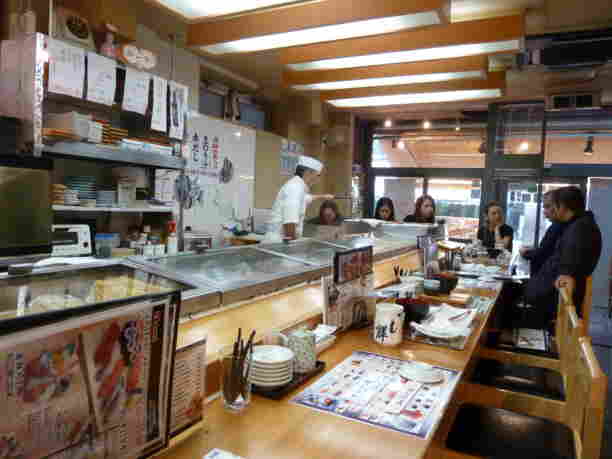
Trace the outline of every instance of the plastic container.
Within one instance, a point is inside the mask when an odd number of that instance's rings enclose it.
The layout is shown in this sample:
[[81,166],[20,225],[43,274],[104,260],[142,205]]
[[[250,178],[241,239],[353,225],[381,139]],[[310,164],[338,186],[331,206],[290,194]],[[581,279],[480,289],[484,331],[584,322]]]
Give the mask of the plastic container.
[[109,234],[100,233],[95,235],[95,240],[96,256],[99,258],[111,258],[112,254],[112,251],[115,239],[115,235]]

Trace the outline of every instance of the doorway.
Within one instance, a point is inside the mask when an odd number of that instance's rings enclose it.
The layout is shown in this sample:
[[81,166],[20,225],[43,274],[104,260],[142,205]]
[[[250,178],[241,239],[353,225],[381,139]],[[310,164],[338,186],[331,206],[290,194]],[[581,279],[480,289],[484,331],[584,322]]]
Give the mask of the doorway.
[[599,263],[593,275],[593,307],[605,308],[609,305],[610,291],[610,285],[612,262],[612,250],[610,236],[612,233],[612,209],[610,205],[610,196],[612,196],[612,178],[597,178],[591,177],[588,183],[588,208],[593,211],[602,234],[602,251]]

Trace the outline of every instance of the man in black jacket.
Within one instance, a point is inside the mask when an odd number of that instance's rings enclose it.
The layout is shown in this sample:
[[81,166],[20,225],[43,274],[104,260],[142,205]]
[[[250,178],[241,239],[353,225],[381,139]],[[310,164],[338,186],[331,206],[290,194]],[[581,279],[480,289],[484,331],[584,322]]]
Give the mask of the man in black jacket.
[[555,287],[566,286],[574,291],[574,303],[580,316],[586,288],[586,280],[593,272],[601,255],[602,243],[601,233],[592,213],[585,210],[585,200],[581,191],[575,187],[565,187],[554,191],[551,196],[556,219],[566,225],[564,232],[557,242],[554,252],[544,263],[536,274],[527,285],[525,296],[527,302],[535,306],[535,313],[541,322],[540,326],[544,329],[555,317],[558,299]]
[[538,247],[536,248],[521,248],[520,252],[523,257],[530,261],[531,277],[534,277],[547,260],[552,256],[555,250],[557,242],[565,230],[566,224],[560,221],[556,218],[554,205],[552,197],[553,190],[546,192],[543,196],[543,210],[544,216],[553,223],[547,230]]

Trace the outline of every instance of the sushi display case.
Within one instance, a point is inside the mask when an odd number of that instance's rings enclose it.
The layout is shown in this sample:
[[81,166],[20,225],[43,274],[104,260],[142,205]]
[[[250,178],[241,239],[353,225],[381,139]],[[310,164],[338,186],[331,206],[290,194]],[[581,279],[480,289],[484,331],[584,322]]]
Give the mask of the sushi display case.
[[312,239],[302,239],[290,243],[260,244],[257,249],[298,260],[311,266],[326,267],[331,267],[336,253],[346,250],[343,246],[334,244],[334,242],[329,242]]
[[141,261],[146,266],[155,266],[162,271],[187,280],[198,286],[213,286],[221,291],[223,305],[229,305],[258,296],[268,294],[297,284],[320,279],[329,268],[314,267],[301,260],[262,250],[248,246],[207,251],[205,254],[188,253],[171,256],[167,256]]
[[96,266],[47,269],[27,275],[0,277],[0,412],[13,414],[0,417],[0,457],[12,458],[131,457],[147,457],[168,446],[171,380],[182,290],[191,286],[123,262]]

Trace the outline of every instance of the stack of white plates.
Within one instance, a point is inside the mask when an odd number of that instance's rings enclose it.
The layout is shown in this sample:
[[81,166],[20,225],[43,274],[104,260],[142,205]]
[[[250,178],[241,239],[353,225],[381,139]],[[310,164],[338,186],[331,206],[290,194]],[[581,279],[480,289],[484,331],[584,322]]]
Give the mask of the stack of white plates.
[[251,380],[253,384],[267,389],[271,389],[283,386],[292,381],[293,377],[293,368],[294,354],[292,350],[285,347],[273,345],[260,345],[253,348],[251,376]]
[[79,191],[68,189],[64,191],[64,201],[65,205],[79,205],[80,201],[79,200],[79,196],[78,192]]

